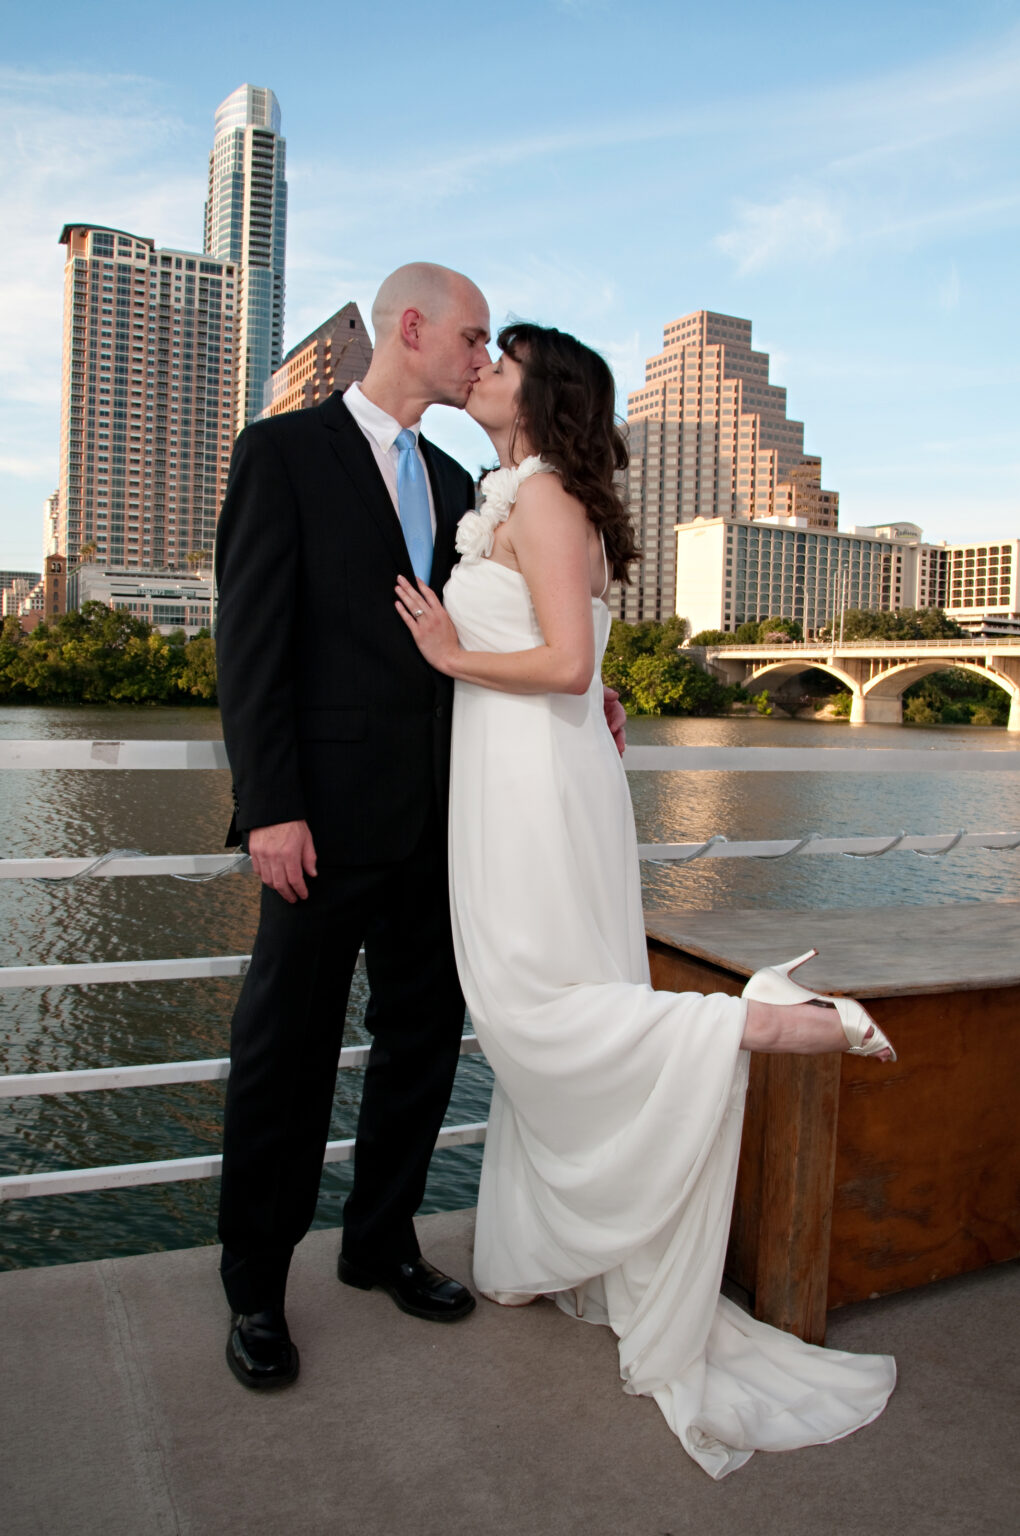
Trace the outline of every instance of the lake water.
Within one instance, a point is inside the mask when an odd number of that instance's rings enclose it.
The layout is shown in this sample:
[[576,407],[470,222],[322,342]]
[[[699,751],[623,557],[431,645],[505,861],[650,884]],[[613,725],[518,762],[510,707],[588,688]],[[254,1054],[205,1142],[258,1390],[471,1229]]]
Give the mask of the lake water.
[[[1020,827],[1020,782],[1014,774],[638,773],[629,776],[641,842],[692,842],[722,831],[731,839],[849,833],[1001,831]],[[0,881],[0,965],[248,953],[255,927],[259,894],[253,877],[230,876],[204,885],[157,878],[85,880],[63,885]],[[2,857],[86,856],[128,846],[149,853],[211,853],[221,849],[230,811],[229,777],[219,772],[8,772],[0,774]],[[0,994],[3,1071],[30,1072],[225,1056],[239,979],[8,990]],[[880,861],[811,856],[778,861],[701,861],[685,867],[643,866],[647,908],[847,907],[990,900],[1016,896],[1019,854],[967,851],[932,860],[895,852]],[[218,1152],[223,1084],[198,1084],[20,1100],[4,1105],[0,1119],[0,1164],[7,1172],[28,1172]],[[49,1264],[214,1242],[217,1180],[203,1180],[138,1189],[7,1202],[0,1209],[0,1268]],[[1003,730],[887,727],[752,718],[634,720],[628,730],[633,743],[704,746],[1019,747]],[[219,738],[222,730],[216,710],[0,708],[0,737],[7,739]],[[482,1148],[469,1146],[435,1154],[424,1211],[473,1205]],[[447,1123],[486,1119],[491,1079],[484,1061],[462,1059]],[[315,1225],[336,1227],[349,1184],[350,1164],[325,1169]],[[340,1073],[331,1136],[354,1134],[361,1072]],[[351,998],[346,1044],[364,1042],[365,985],[359,974]]]

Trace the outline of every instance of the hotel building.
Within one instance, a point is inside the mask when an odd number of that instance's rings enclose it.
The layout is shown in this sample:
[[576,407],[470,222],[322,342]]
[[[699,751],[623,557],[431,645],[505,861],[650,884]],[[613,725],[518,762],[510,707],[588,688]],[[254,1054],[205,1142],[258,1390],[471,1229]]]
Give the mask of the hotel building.
[[692,635],[708,628],[732,633],[744,622],[782,616],[800,622],[806,638],[812,638],[843,609],[892,610],[939,605],[940,546],[924,545],[918,525],[903,523],[838,531],[809,528],[805,520],[716,518],[678,526],[676,612],[688,619]]
[[157,249],[151,239],[90,224],[67,224],[59,239],[66,247],[59,491],[57,495],[57,553],[74,564],[88,549],[102,561],[134,569],[186,565],[189,552],[212,548],[233,440],[232,411],[235,374],[237,267],[193,252]]
[[1020,635],[1020,538],[1003,541],[987,541],[943,546],[943,556],[947,569],[946,579],[948,594],[943,603],[947,614],[976,637],[993,639],[1003,635]]
[[285,173],[285,141],[280,135],[282,113],[272,90],[243,84],[222,102],[215,113],[214,143],[209,162],[208,198],[205,205],[204,242],[206,255],[235,267],[238,275],[238,365],[234,403],[235,434],[261,413],[265,384],[281,362],[284,318],[284,280],[287,196]]
[[350,301],[290,351],[265,386],[263,416],[270,416],[318,404],[336,390],[343,391],[350,383],[364,379],[372,357],[372,345],[356,304]]
[[627,620],[662,619],[672,614],[676,579],[676,527],[697,518],[796,519],[814,527],[836,529],[838,518],[838,494],[821,488],[821,460],[803,453],[803,424],[786,417],[786,390],[769,383],[769,355],[752,350],[750,320],[698,310],[665,327],[663,351],[647,360],[645,385],[628,397],[628,431],[631,459],[627,480],[629,504],[643,558],[629,588],[613,588],[613,615]]

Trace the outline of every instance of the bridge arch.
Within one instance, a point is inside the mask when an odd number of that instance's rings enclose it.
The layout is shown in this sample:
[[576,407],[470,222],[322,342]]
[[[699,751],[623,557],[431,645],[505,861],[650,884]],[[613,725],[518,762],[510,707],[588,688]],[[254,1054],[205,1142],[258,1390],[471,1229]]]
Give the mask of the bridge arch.
[[855,695],[860,691],[860,684],[851,674],[832,661],[810,658],[785,658],[781,661],[770,661],[754,665],[749,670],[745,685],[758,684],[771,689],[772,680],[779,684],[808,671],[823,671],[834,677]]
[[993,683],[1006,692],[1013,705],[1020,700],[1020,684],[993,667],[962,659],[952,661],[948,664],[942,659],[920,659],[899,663],[880,673],[863,685],[864,699],[901,699],[905,689],[925,676],[941,671],[952,670],[964,670],[987,682]]

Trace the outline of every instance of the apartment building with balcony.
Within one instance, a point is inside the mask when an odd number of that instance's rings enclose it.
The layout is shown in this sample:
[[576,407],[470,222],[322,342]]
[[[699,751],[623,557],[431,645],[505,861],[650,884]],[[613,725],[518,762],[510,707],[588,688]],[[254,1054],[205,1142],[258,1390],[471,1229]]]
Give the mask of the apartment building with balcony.
[[59,486],[55,505],[57,554],[76,564],[84,551],[106,562],[134,569],[186,566],[190,552],[212,548],[233,440],[233,408],[237,346],[238,266],[189,251],[157,248],[149,238],[95,224],[65,224],[59,240],[66,247]]

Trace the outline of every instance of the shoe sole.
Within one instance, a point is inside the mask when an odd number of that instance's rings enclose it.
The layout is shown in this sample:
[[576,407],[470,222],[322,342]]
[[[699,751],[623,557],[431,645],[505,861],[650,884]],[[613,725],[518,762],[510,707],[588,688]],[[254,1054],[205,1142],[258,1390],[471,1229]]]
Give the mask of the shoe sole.
[[422,1320],[444,1323],[453,1323],[466,1317],[475,1309],[476,1299],[469,1293],[464,1305],[454,1312],[442,1313],[415,1307],[404,1300],[395,1289],[383,1282],[355,1276],[338,1268],[338,1279],[344,1284],[363,1291],[379,1289],[388,1294],[395,1304],[402,1312]]

